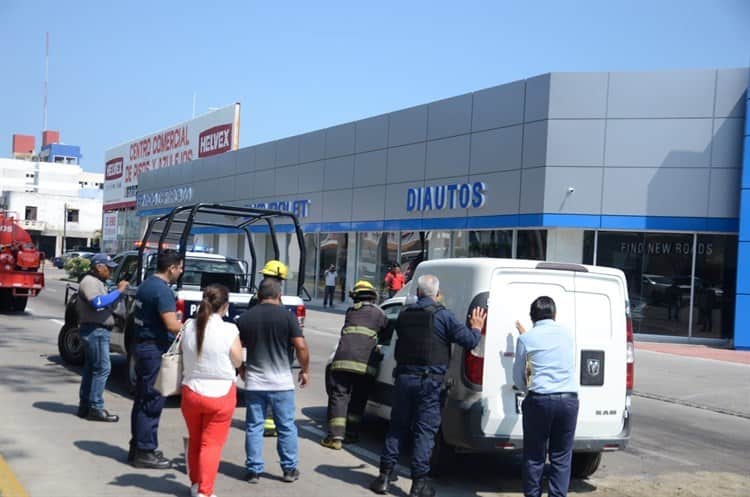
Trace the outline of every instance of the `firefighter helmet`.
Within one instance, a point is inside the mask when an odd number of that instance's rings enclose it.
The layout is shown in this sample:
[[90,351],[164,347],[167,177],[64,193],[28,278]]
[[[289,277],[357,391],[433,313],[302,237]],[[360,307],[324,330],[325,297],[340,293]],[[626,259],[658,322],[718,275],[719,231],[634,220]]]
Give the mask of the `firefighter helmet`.
[[370,298],[377,298],[377,291],[375,287],[368,281],[364,280],[358,280],[355,284],[350,294],[353,299]]
[[286,281],[288,274],[288,269],[285,264],[278,260],[269,260],[264,266],[260,272],[262,274],[265,276],[275,277]]

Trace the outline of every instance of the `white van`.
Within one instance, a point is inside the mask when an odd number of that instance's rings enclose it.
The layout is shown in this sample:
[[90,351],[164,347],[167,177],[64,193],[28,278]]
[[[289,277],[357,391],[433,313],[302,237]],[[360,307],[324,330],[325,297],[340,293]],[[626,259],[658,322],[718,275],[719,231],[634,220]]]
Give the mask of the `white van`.
[[[602,451],[624,449],[630,437],[631,393],[633,385],[633,347],[626,279],[619,269],[572,264],[506,259],[468,258],[425,261],[418,266],[406,295],[400,295],[383,303],[382,307],[390,319],[395,320],[404,303],[415,299],[416,286],[412,283],[422,274],[433,274],[439,278],[442,303],[460,319],[465,319],[470,309],[477,305],[487,305],[488,316],[483,338],[478,348],[469,352],[455,345],[445,383],[447,388],[442,414],[442,424],[433,455],[436,470],[446,469],[455,453],[466,452],[518,451],[522,449],[523,439],[520,405],[524,395],[514,388],[512,371],[518,334],[514,324],[517,319],[528,329],[532,326],[529,316],[530,303],[543,294],[553,298],[557,307],[557,321],[575,333],[577,374],[580,381],[580,406],[574,446],[573,475],[581,479],[595,472],[599,465]],[[367,410],[386,419],[390,416],[390,401],[394,380],[396,331],[380,340],[384,356]]]

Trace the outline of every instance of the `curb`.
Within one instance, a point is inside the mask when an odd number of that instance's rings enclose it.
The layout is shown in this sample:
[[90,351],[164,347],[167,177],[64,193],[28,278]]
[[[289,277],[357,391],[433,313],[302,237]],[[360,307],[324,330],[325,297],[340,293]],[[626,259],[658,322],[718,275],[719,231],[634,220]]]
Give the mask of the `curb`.
[[636,391],[633,391],[633,395],[640,397],[688,407],[700,409],[712,412],[746,419],[750,419],[750,413],[746,413],[729,409],[719,408],[666,396]]

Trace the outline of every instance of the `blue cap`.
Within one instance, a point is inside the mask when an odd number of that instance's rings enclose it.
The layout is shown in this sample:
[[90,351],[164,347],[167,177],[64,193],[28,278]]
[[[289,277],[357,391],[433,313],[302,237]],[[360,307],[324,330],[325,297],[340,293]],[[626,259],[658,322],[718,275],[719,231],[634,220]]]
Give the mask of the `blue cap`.
[[91,259],[91,263],[95,265],[98,264],[104,264],[111,268],[115,268],[119,265],[111,259],[107,254],[99,253],[94,255]]

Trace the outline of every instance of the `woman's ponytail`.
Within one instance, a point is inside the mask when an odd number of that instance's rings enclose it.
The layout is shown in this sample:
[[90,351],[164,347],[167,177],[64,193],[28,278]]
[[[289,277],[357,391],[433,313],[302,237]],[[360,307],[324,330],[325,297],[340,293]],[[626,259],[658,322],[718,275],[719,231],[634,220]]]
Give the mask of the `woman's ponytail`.
[[203,294],[203,298],[198,308],[196,320],[196,339],[198,355],[200,355],[205,336],[205,330],[209,319],[211,315],[218,312],[228,301],[228,290],[225,286],[218,284],[213,284],[206,287]]

